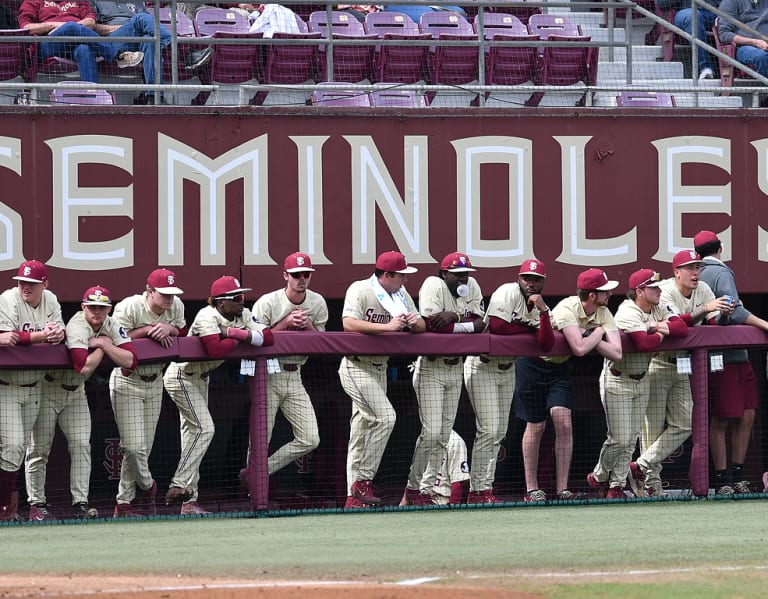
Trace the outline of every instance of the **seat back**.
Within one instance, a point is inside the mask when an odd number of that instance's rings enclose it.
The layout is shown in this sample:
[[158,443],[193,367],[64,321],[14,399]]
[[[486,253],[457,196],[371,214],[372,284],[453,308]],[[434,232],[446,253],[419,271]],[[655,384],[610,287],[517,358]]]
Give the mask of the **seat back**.
[[435,39],[444,34],[448,34],[456,36],[472,36],[474,39],[474,30],[472,26],[466,18],[460,14],[452,11],[434,11],[425,13],[420,17],[419,26],[422,33],[430,33]]
[[[262,45],[258,43],[248,43],[244,44],[213,44],[213,54],[210,65],[210,77],[211,81],[227,84],[243,83],[253,79],[261,79],[263,69],[263,52]],[[263,38],[263,33],[236,33],[219,31],[214,33],[213,38],[218,39],[259,40]]]
[[431,40],[431,34],[421,34],[409,35],[388,33],[384,35],[384,40],[403,40],[403,45],[382,45],[376,58],[376,80],[380,82],[399,83],[414,83],[425,79],[429,46],[425,45],[414,45],[408,42],[415,40]]
[[[527,26],[517,17],[511,14],[503,13],[488,13],[483,15],[483,30],[486,39],[492,39],[497,34],[523,36],[530,35]],[[479,31],[480,16],[475,17],[473,25],[476,32]]]
[[[314,69],[316,64],[317,45],[312,43],[305,45],[268,45],[264,73],[264,83],[299,84],[315,77]],[[275,32],[272,39],[294,39],[317,40],[321,38],[321,34],[317,32],[313,33],[289,33]]]
[[617,107],[665,107],[670,108],[676,106],[674,96],[667,93],[635,91],[626,91],[620,92],[616,99]]
[[62,84],[51,90],[50,95],[50,100],[52,104],[71,105],[115,105],[115,98],[109,91],[101,89],[89,89],[82,85]]
[[[579,82],[589,84],[596,81],[597,62],[592,60],[592,47],[575,45],[567,47],[546,46],[543,51],[540,83],[547,85],[573,85]],[[583,42],[591,40],[590,36],[564,36],[549,34],[548,41],[567,42]],[[593,80],[592,69],[594,69],[594,81]]]
[[[176,11],[175,19],[177,35],[181,37],[191,37],[197,35],[194,22],[185,14],[181,10]],[[170,32],[172,27],[172,22],[170,8],[165,7],[159,9],[159,20]]]
[[[449,46],[437,45],[433,54],[429,55],[428,61],[430,82],[434,84],[459,85],[471,82],[478,78],[478,64],[479,48],[468,46]],[[438,36],[438,40],[453,41],[472,41],[477,39],[475,35],[455,35],[443,33]]]
[[240,12],[219,8],[202,8],[195,13],[195,23],[199,37],[211,37],[218,32],[243,33],[249,32],[250,25],[247,17]]
[[[16,42],[4,39],[0,43],[0,81],[7,81],[23,75],[25,64],[25,56],[27,46],[25,42]],[[29,34],[27,30],[23,29],[15,29],[11,30],[0,30],[0,35],[4,38],[27,35]]]
[[367,34],[375,34],[382,38],[387,34],[406,35],[417,35],[420,33],[418,24],[410,18],[406,13],[382,11],[378,12],[368,13],[365,18],[364,27]]
[[[492,46],[489,51],[486,62],[486,83],[492,85],[517,85],[536,80],[538,65],[538,48],[534,46],[522,47],[500,46]],[[497,41],[538,41],[538,36],[532,35],[508,35],[498,33],[493,39]]]
[[395,89],[378,90],[371,93],[371,106],[380,107],[418,108],[426,107],[425,97],[412,90]]
[[581,32],[578,25],[568,20],[564,15],[552,14],[534,14],[530,16],[528,23],[529,32],[543,40],[547,40],[551,35],[562,36],[580,36]]
[[486,14],[491,13],[500,13],[512,15],[518,18],[522,23],[527,25],[531,15],[536,14],[541,12],[541,8],[537,6],[525,6],[520,4],[521,2],[525,2],[525,0],[500,0],[497,5],[486,7]]
[[360,36],[365,35],[365,30],[363,24],[350,14],[342,11],[332,11],[330,21],[325,11],[314,11],[310,16],[308,26],[310,32],[319,32],[326,36],[328,31],[329,25],[333,35],[339,34],[351,36]]
[[[742,72],[731,64],[718,57],[718,62],[722,87],[732,87],[734,84],[734,79],[738,72],[741,77],[745,76]],[[731,58],[735,59],[736,51],[736,46],[733,44],[723,44],[720,39],[718,28],[718,19],[716,19],[713,29],[714,38],[716,49]]]
[[[341,41],[348,40],[369,40],[371,44],[363,45],[333,45],[333,80],[338,81],[355,83],[364,80],[371,80],[374,62],[374,53],[375,47],[373,42],[378,39],[376,35],[354,35],[334,34],[332,39]],[[328,68],[327,51],[326,47],[320,47],[318,52],[317,81],[328,81]]]
[[319,89],[314,91],[311,96],[311,101],[313,106],[338,107],[371,107],[371,102],[369,94],[364,92],[333,90],[325,90]]

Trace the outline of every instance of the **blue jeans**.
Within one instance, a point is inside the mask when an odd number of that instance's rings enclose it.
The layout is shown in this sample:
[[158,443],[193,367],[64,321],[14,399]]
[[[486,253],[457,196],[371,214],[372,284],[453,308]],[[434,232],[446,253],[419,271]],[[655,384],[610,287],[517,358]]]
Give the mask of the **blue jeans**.
[[[39,44],[38,54],[40,59],[46,59],[56,56],[77,61],[81,81],[98,82],[98,77],[96,63],[96,57],[101,57],[109,61],[114,60],[118,53],[118,46],[113,43],[108,43],[94,40],[93,42],[68,42],[52,41]],[[68,22],[63,25],[48,35],[49,39],[59,36],[71,36],[94,37],[100,40],[101,36],[94,31],[76,22]]]
[[[154,21],[152,15],[145,13],[137,13],[108,36],[120,37],[154,37]],[[114,44],[119,48],[118,52],[131,51],[140,51],[144,53],[143,66],[145,83],[162,83],[162,70],[156,80],[154,64],[155,44],[153,39],[146,42],[138,43],[124,43]],[[167,47],[171,42],[171,33],[161,25],[159,31],[161,48]]]
[[748,66],[761,75],[768,77],[768,52],[762,50],[751,46],[738,46],[736,50],[736,59],[740,62]]
[[[709,11],[700,8],[697,10],[698,30],[698,39],[702,41],[706,41],[708,31],[712,29],[716,18],[715,14]],[[673,24],[691,35],[693,28],[693,12],[691,8],[686,8],[676,12]],[[702,48],[697,47],[699,72],[705,68],[713,69],[714,65],[711,54]]]

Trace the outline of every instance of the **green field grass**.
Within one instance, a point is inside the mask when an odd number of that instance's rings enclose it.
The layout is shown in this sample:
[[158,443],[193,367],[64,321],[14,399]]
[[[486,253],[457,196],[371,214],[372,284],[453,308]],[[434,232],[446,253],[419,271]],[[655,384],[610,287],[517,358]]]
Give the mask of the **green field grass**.
[[200,575],[252,579],[399,581],[422,577],[438,578],[429,584],[485,584],[489,580],[499,587],[531,590],[553,597],[763,597],[768,586],[768,501],[755,500],[647,502],[569,506],[534,506],[505,508],[304,515],[291,517],[174,519],[131,522],[100,521],[83,524],[0,526],[4,558],[0,563],[0,573]]

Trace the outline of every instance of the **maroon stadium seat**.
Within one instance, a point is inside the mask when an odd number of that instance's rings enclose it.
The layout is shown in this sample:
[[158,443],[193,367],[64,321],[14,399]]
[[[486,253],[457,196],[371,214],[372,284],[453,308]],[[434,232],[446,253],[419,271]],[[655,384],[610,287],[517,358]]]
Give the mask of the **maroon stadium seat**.
[[50,100],[53,105],[115,105],[115,100],[113,94],[106,90],[100,89],[88,89],[85,85],[68,83],[64,83],[51,90],[50,95]]
[[[373,43],[367,45],[333,45],[333,70],[332,81],[356,82],[372,79],[373,60],[375,47]],[[309,21],[309,32],[319,32],[325,37],[330,29],[334,40],[375,40],[378,36],[366,34],[362,23],[346,12],[338,11],[333,11],[329,22],[325,12],[318,11],[311,13]],[[317,80],[324,81],[329,80],[328,73],[327,49],[322,45],[317,54]]]
[[664,107],[669,108],[676,106],[674,96],[667,93],[636,91],[625,91],[620,93],[616,98],[617,107]]

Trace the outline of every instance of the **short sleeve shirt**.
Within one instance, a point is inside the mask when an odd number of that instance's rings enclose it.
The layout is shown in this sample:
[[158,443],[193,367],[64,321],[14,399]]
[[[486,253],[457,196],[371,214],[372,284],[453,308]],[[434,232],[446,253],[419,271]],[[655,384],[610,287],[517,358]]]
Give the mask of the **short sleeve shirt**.
[[419,306],[421,315],[425,318],[429,318],[440,312],[447,311],[456,313],[464,319],[474,315],[483,318],[484,310],[482,293],[479,285],[473,277],[468,277],[469,294],[465,297],[455,297],[450,291],[444,280],[437,276],[430,276],[425,279],[419,292]]
[[517,282],[512,283],[506,283],[497,288],[491,296],[486,316],[486,320],[493,316],[508,322],[533,327],[538,327],[540,318],[538,309],[534,306],[529,308],[525,296]]
[[[681,316],[694,310],[716,299],[712,290],[705,282],[699,280],[697,287],[692,292],[689,298],[684,297],[678,287],[674,278],[662,280],[661,289],[660,305],[668,312],[670,316],[675,315]],[[663,359],[680,355],[685,355],[685,352],[671,351],[673,352],[659,352],[658,358]],[[705,319],[709,319],[717,316],[720,312],[714,311],[706,314]],[[701,324],[701,321],[695,324]]]
[[[618,330],[613,316],[607,307],[601,306],[590,316],[585,313],[582,302],[578,296],[570,296],[560,301],[551,312],[553,327],[561,331],[570,325],[589,330],[601,327],[607,332]],[[563,362],[571,356],[544,356],[543,359],[555,362]]]
[[[66,344],[69,349],[88,349],[90,339],[101,336],[109,336],[114,345],[118,347],[132,341],[122,326],[112,316],[108,316],[98,331],[94,331],[90,324],[86,321],[84,311],[79,311],[71,318],[66,327]],[[79,385],[84,379],[74,370],[68,370],[61,373],[57,378],[61,383],[74,386]]]
[[[653,307],[650,313],[645,313],[633,300],[627,299],[619,306],[615,316],[615,322],[619,329],[626,333],[640,332],[647,333],[649,321],[660,322],[667,320],[672,315],[659,305]],[[613,367],[618,370],[633,375],[640,375],[646,373],[651,357],[651,353],[624,353],[621,361],[615,363],[606,359],[609,368]]]

